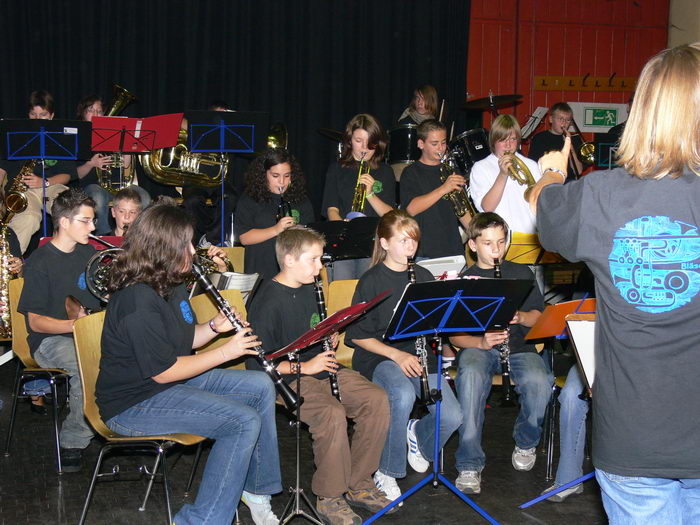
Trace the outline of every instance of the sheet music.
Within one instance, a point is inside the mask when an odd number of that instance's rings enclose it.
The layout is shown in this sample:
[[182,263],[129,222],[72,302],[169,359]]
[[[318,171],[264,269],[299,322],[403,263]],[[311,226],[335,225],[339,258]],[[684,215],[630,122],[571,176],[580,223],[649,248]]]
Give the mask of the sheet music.
[[548,108],[540,106],[535,109],[526,124],[522,128],[522,140],[526,140],[534,131],[540,123],[542,119],[548,112]]

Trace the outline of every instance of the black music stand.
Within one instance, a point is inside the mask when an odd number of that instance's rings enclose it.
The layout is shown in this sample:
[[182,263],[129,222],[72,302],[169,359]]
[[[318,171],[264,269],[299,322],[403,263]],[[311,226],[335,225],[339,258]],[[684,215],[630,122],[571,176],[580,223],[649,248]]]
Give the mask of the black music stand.
[[65,120],[25,119],[9,119],[0,121],[0,136],[4,136],[6,146],[0,149],[0,153],[8,160],[30,160],[35,159],[41,161],[43,186],[42,191],[42,203],[43,237],[47,236],[45,160],[69,160],[88,159],[90,155],[90,122]]
[[[186,115],[188,126],[189,152],[196,153],[245,154],[254,154],[263,150],[267,143],[267,134],[269,127],[269,116],[268,112],[246,111],[188,111]],[[221,230],[220,245],[223,246],[225,241],[225,209],[224,204],[226,171],[221,178],[220,195],[221,211],[220,222]]]
[[[391,340],[428,335],[437,336],[444,333],[469,332],[482,332],[486,330],[500,329],[508,325],[514,314],[532,287],[532,281],[517,279],[487,279],[483,278],[415,283],[407,285],[391,319],[384,337]],[[435,421],[433,471],[391,503],[368,519],[363,525],[372,523],[391,509],[431,482],[435,488],[441,483],[476,511],[491,524],[498,525],[497,521],[458,489],[439,471],[440,448],[439,444],[441,395],[441,377],[438,373]],[[438,346],[438,371],[442,368],[442,347],[441,342]]]
[[308,227],[322,233],[325,237],[326,241],[323,261],[331,264],[335,261],[352,259],[367,258],[372,256],[376,228],[379,221],[379,217],[360,217],[350,221],[331,221],[311,223]]

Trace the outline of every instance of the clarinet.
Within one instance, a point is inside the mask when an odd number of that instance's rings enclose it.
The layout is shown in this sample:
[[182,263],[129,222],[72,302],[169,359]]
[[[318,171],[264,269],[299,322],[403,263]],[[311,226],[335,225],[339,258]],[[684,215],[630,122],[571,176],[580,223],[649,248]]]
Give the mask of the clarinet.
[[[272,380],[279,394],[290,411],[296,410],[303,402],[284,380],[275,367],[266,357],[262,346],[259,345],[252,349],[257,353],[254,357]],[[236,318],[231,306],[215,287],[199,265],[193,262],[192,271],[197,279],[206,292],[233,325],[234,333],[237,333],[242,330],[248,330],[240,320]]]
[[[510,376],[511,367],[509,358],[510,354],[510,350],[508,342],[508,336],[507,334],[505,341],[495,346],[495,347],[499,354],[501,367],[502,379],[502,399],[503,403],[512,403],[512,398]],[[502,278],[500,261],[498,258],[494,258],[494,278],[498,279]],[[509,332],[509,328],[505,329]]]
[[[415,345],[416,354],[419,360],[422,370],[420,380],[420,402],[426,405],[435,404],[435,399],[429,385],[428,374],[427,344],[425,336],[420,336],[416,338]],[[407,271],[410,284],[416,283],[415,260],[413,257],[407,257]],[[439,373],[438,378],[439,381]]]
[[[321,321],[327,317],[327,313],[321,280],[317,275],[314,279],[314,288],[319,316]],[[342,402],[339,386],[337,373],[329,372],[329,377],[331,392],[334,397],[340,402]],[[323,341],[324,352],[333,351],[332,343],[330,337],[326,337]]]

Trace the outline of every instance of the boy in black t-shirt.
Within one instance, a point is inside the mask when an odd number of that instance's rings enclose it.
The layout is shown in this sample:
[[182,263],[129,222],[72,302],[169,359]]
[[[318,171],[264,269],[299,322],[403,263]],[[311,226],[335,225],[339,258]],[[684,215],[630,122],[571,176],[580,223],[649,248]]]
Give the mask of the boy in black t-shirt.
[[[563,148],[565,136],[569,135],[568,130],[573,121],[573,109],[565,102],[559,102],[550,107],[549,116],[550,129],[541,132],[532,137],[528,154],[529,158],[537,162],[547,151],[558,151]],[[582,163],[576,153],[583,143],[581,136],[577,135],[572,138],[575,149],[571,151],[568,164],[568,169],[567,180],[573,180],[581,174],[584,168]]]
[[[86,308],[99,309],[99,301],[87,290],[85,274],[86,264],[95,251],[88,243],[88,236],[95,228],[94,201],[80,189],[69,189],[58,195],[52,207],[52,214],[56,228],[52,240],[36,250],[28,260],[25,269],[25,282],[17,310],[25,315],[28,332],[28,341],[32,355],[40,366],[48,368],[61,368],[67,370],[70,377],[70,411],[63,424],[60,435],[62,465],[65,472],[76,472],[80,470],[82,461],[82,452],[88,445],[94,433],[83,416],[82,390],[72,332],[75,320],[68,319],[65,304],[66,296],[71,295],[78,299]],[[80,317],[86,313],[81,309]]]
[[142,203],[141,196],[138,191],[130,187],[127,187],[117,192],[114,197],[111,209],[111,214],[115,222],[115,228],[107,235],[124,236],[129,227],[136,219],[142,210]]
[[466,228],[470,219],[469,213],[458,219],[450,201],[444,197],[452,191],[463,191],[466,181],[464,177],[455,173],[450,174],[443,183],[440,177],[440,164],[447,147],[447,133],[445,125],[435,119],[428,119],[418,126],[418,146],[422,151],[420,159],[407,167],[404,171],[400,183],[401,206],[418,220],[422,238],[417,254],[417,258],[431,258],[460,255],[464,255],[464,249],[459,230],[460,223]]
[[[528,328],[533,326],[543,311],[543,297],[535,284],[524,302],[514,316],[509,331],[486,332],[482,335],[457,335],[449,338],[453,346],[461,348],[458,355],[457,395],[462,408],[463,417],[459,444],[456,454],[456,467],[460,475],[454,484],[464,493],[480,493],[481,472],[485,464],[485,455],[481,446],[481,437],[486,401],[491,389],[492,377],[501,370],[498,346],[507,342],[510,353],[509,357],[511,373],[521,406],[514,430],[515,447],[512,456],[512,464],[516,470],[526,471],[533,468],[536,458],[536,447],[539,442],[545,409],[550,398],[553,379],[544,362],[532,344],[527,344],[524,339]],[[494,276],[494,259],[500,260],[502,277],[535,280],[531,270],[526,266],[504,260],[508,227],[504,220],[496,213],[479,213],[471,222],[467,231],[469,248],[477,253],[477,263],[466,270],[466,275],[489,278]]]
[[[300,395],[305,399],[300,411],[301,420],[308,425],[312,436],[316,469],[312,481],[312,490],[318,497],[316,508],[321,516],[333,525],[359,525],[363,520],[349,508],[347,503],[375,512],[391,503],[375,487],[371,475],[377,470],[389,422],[389,405],[384,391],[354,371],[340,366],[337,362],[333,350],[326,351],[321,343],[301,351],[298,362],[282,361],[277,369],[294,388],[297,366],[302,374]],[[300,226],[292,226],[279,234],[276,241],[276,253],[281,272],[271,280],[263,282],[250,307],[248,317],[264,347],[269,351],[283,347],[314,326],[320,320],[312,283],[320,271],[324,240],[320,234]],[[337,373],[342,403],[332,395],[328,373]],[[352,444],[348,438],[346,417],[354,420],[354,430]],[[250,368],[260,368],[256,360],[248,359],[246,365]],[[337,336],[332,341],[337,346]]]

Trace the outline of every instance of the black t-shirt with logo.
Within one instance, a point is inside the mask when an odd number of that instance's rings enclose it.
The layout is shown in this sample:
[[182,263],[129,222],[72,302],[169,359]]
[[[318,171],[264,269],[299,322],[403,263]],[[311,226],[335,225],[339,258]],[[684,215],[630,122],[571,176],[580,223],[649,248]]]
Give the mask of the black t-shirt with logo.
[[183,381],[161,384],[151,378],[173,367],[178,357],[192,354],[196,319],[188,301],[186,289],[182,284],[173,290],[167,300],[158,295],[154,289],[144,283],[135,283],[112,294],[107,308],[102,336],[102,354],[96,388],[96,399],[102,418],[106,421],[138,403]]
[[700,415],[698,369],[700,361],[700,208],[700,177],[688,170],[679,178],[642,179],[629,175],[622,167],[613,170],[594,172],[579,180],[563,186],[555,184],[544,188],[539,200],[537,218],[540,241],[545,249],[558,252],[569,261],[584,261],[595,276],[597,307],[595,339],[595,380],[593,386],[593,460],[596,467],[617,475],[672,478],[700,478]]
[[[349,167],[343,167],[337,162],[330,165],[327,171],[326,176],[322,207],[322,215],[326,216],[328,208],[333,207],[337,208],[341,217],[345,217],[352,210],[352,203],[358,178],[359,163]],[[394,208],[396,183],[393,171],[390,166],[382,162],[376,169],[371,169],[370,174],[375,180],[372,190],[383,202]],[[363,213],[368,217],[374,217],[378,216],[370,204],[366,200]]]
[[85,276],[86,265],[91,256],[95,254],[95,249],[90,245],[77,244],[72,252],[67,253],[60,250],[51,243],[49,241],[31,254],[24,268],[24,284],[18,307],[19,311],[24,314],[28,332],[28,343],[33,354],[45,338],[60,335],[72,338],[72,333],[54,334],[35,332],[30,328],[27,313],[32,313],[63,320],[68,320],[65,304],[66,296],[72,295],[88,308],[97,309],[100,305],[99,301],[87,288]]
[[[270,202],[257,202],[245,193],[239,201],[236,208],[234,230],[238,237],[253,229],[262,229],[274,226],[277,222],[277,212],[281,200],[279,195],[272,195]],[[280,271],[276,259],[275,248],[276,236],[261,243],[245,245],[244,273],[258,273],[263,279],[271,279]],[[293,218],[297,224],[305,225],[314,221],[314,215],[313,208],[308,198],[298,203],[291,204]]]
[[[314,293],[313,284],[303,285],[298,288],[292,288],[272,280],[267,280],[261,284],[253,299],[249,309],[247,319],[250,323],[254,333],[258,336],[266,353],[275,351],[285,346],[317,324],[320,318]],[[301,362],[309,361],[323,351],[323,344],[319,343],[301,351],[300,358]],[[250,369],[262,370],[255,358],[247,358],[246,367]],[[319,379],[328,378],[328,372],[324,371],[311,376]],[[295,379],[295,375],[288,374],[283,376],[286,382],[290,382]]]

